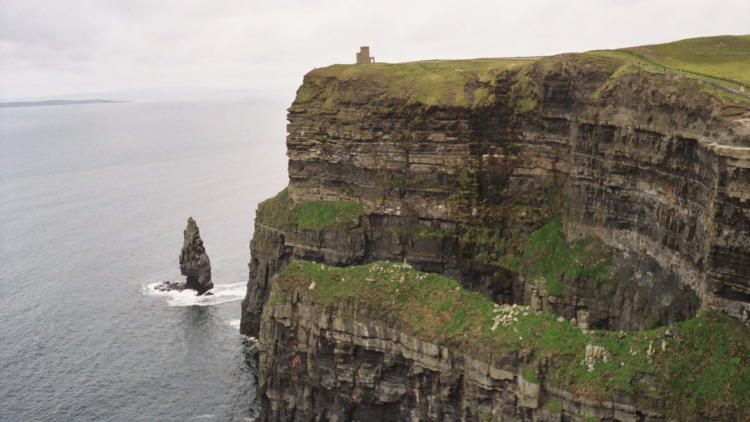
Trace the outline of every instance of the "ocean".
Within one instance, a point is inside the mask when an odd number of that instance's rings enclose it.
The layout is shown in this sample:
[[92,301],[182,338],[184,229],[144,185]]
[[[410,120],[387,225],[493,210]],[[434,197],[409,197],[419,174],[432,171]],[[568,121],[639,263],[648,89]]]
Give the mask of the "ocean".
[[[256,203],[275,194],[287,184],[285,148],[285,101],[240,98],[74,105],[0,109],[0,421],[250,421],[256,414],[254,340],[239,334],[240,303],[245,294]],[[177,264],[187,217],[196,218],[212,266],[216,295],[200,298],[189,292],[159,294],[151,287],[164,280],[183,280]]]

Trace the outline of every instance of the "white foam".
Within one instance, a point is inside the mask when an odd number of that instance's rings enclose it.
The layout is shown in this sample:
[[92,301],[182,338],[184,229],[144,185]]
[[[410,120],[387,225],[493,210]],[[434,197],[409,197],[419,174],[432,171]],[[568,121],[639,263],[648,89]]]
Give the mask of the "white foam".
[[188,289],[180,291],[173,290],[168,292],[156,289],[163,282],[155,282],[142,287],[143,294],[147,296],[160,297],[164,298],[169,306],[209,306],[241,300],[244,298],[246,291],[246,283],[244,282],[225,284],[215,284],[212,290],[213,295],[205,295],[199,296],[196,291]]
[[[227,320],[225,321],[228,325],[237,330],[239,330],[241,324],[241,320],[239,319],[230,319],[232,320]],[[243,337],[257,344],[257,340],[255,337],[242,334]]]

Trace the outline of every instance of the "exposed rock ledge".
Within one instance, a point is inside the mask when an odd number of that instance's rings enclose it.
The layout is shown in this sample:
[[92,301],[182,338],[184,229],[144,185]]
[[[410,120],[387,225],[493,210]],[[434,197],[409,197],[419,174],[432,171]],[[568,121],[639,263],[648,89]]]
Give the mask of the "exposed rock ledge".
[[[663,414],[636,408],[629,395],[623,393],[620,401],[595,401],[552,387],[543,388],[537,383],[524,379],[521,368],[525,363],[521,358],[516,362],[508,361],[501,367],[467,356],[463,353],[420,340],[380,323],[362,323],[315,311],[301,291],[293,296],[300,301],[269,306],[267,319],[263,321],[259,346],[261,374],[267,374],[261,387],[265,393],[263,417],[266,421],[292,420],[369,421],[469,421],[498,420],[561,421],[564,416],[626,422],[666,421]],[[555,403],[553,409],[544,407],[544,403]]]
[[[700,377],[721,370],[668,361],[674,353],[693,353],[697,361],[720,351],[703,352],[695,348],[716,330],[732,326],[732,322],[708,318],[652,333],[626,334],[583,334],[563,321],[532,312],[528,307],[494,308],[495,327],[483,334],[481,312],[466,315],[467,324],[448,335],[441,327],[422,331],[431,341],[405,333],[418,325],[443,317],[440,311],[421,317],[408,313],[431,309],[421,294],[435,297],[445,295],[455,303],[450,312],[462,313],[463,299],[471,306],[483,306],[476,299],[436,279],[419,284],[425,275],[394,265],[376,264],[366,267],[364,282],[351,279],[364,276],[358,267],[351,273],[296,262],[274,279],[270,301],[264,311],[259,338],[262,421],[315,420],[342,421],[602,421],[641,422],[675,420],[741,420],[749,409],[709,406],[709,415],[689,404],[691,395],[702,395],[703,382],[718,386],[707,378],[670,393],[663,381],[693,371]],[[734,355],[745,353],[748,336],[731,329],[721,334],[723,340],[731,343]],[[409,293],[395,298],[395,313],[382,298],[394,289],[409,289]],[[618,384],[618,371],[636,374],[633,381]],[[739,384],[750,382],[750,373],[721,381]],[[603,345],[588,344],[580,352],[569,344],[598,342]],[[619,336],[626,346],[607,350]],[[488,348],[493,337],[507,346]],[[445,287],[419,292],[438,283]],[[705,331],[691,328],[711,324]],[[607,388],[615,389],[596,399]],[[553,361],[540,355],[556,356]],[[706,395],[698,400],[714,400]],[[586,394],[573,393],[571,387]]]

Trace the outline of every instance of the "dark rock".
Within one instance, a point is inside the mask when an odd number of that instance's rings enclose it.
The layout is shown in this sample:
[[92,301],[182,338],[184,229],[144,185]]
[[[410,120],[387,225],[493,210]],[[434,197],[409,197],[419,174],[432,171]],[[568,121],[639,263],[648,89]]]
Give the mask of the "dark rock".
[[185,283],[177,281],[165,281],[158,284],[154,287],[155,290],[163,292],[174,291],[181,291],[185,289]]
[[202,240],[200,236],[199,229],[194,219],[191,216],[188,220],[186,229],[184,231],[184,242],[179,260],[182,275],[187,277],[185,288],[196,290],[200,296],[213,288],[211,277],[211,270],[209,258],[205,250]]
[[[344,318],[315,306],[308,290],[303,288],[281,295],[285,300],[266,304],[261,322],[258,340],[260,388],[262,392],[259,421],[417,421],[523,421],[527,422],[578,421],[664,422],[664,402],[650,397],[646,403],[636,402],[631,392],[615,391],[608,400],[595,400],[553,387],[544,382],[525,379],[520,368],[528,364],[529,358],[522,353],[504,355],[501,360],[481,359],[464,349],[447,347],[411,336],[379,321],[360,322]],[[361,315],[372,314],[367,304],[352,304],[346,310]],[[600,360],[607,354],[603,348],[591,347],[586,350]],[[546,379],[545,368],[541,367],[535,376],[540,380]],[[639,380],[644,386],[655,381],[643,375]],[[557,408],[551,408],[550,403],[557,403]]]

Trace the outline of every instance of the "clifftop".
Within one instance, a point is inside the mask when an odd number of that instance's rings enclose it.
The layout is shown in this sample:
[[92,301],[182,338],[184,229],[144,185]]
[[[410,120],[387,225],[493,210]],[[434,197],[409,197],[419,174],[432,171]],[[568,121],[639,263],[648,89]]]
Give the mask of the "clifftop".
[[[387,63],[377,63],[365,65],[335,65],[311,71],[305,77],[305,82],[299,89],[296,102],[321,101],[324,105],[332,106],[337,102],[359,102],[371,100],[375,97],[397,99],[412,103],[428,105],[459,106],[489,104],[490,87],[502,73],[512,71],[517,72],[537,60],[536,58],[510,58],[506,59],[441,60],[413,62],[393,64]],[[329,84],[335,80],[336,84],[321,92],[317,88],[324,84]]]
[[723,80],[730,83],[743,85],[747,88],[750,87],[750,73],[747,68],[750,64],[750,35],[741,35],[737,36],[721,36],[694,38],[668,43],[628,48],[619,50],[635,54],[653,63],[673,69]]
[[[465,60],[435,60],[392,64],[382,63],[363,65],[335,65],[310,71],[298,91],[292,110],[313,106],[330,110],[341,104],[380,104],[384,107],[397,103],[425,107],[492,107],[499,101],[505,102],[520,114],[532,112],[544,113],[544,102],[540,95],[544,90],[545,78],[556,75],[576,83],[576,103],[569,106],[601,108],[628,106],[621,94],[623,90],[638,95],[634,100],[640,102],[645,94],[669,107],[671,112],[683,107],[688,113],[700,111],[730,127],[730,135],[722,136],[721,142],[733,146],[750,147],[750,67],[750,35],[687,39],[672,43],[613,50],[600,50],[583,53],[569,53],[546,57],[496,58]],[[691,132],[695,136],[704,136],[706,127],[698,126]]]

